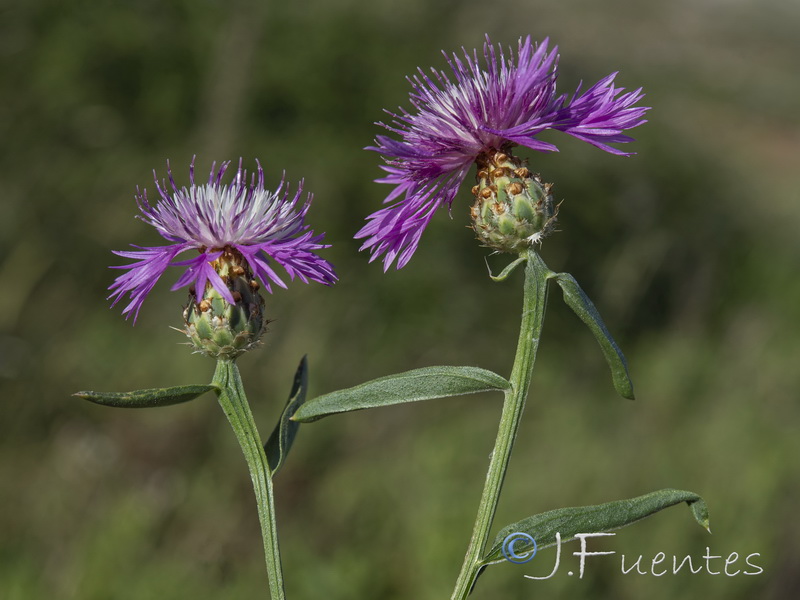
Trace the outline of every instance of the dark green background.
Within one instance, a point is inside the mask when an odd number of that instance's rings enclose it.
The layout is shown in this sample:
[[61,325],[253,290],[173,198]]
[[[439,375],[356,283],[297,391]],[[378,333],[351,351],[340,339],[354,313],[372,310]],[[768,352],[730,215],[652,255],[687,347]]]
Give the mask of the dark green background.
[[[409,368],[438,364],[475,364],[508,375],[517,335],[522,280],[493,284],[467,224],[468,190],[434,220],[408,268],[383,274],[351,239],[367,214],[378,208],[389,187],[375,184],[380,158],[367,151],[385,107],[408,106],[406,76],[420,66],[445,66],[439,50],[480,46],[485,32],[506,45],[527,34],[561,45],[561,91],[620,69],[619,85],[646,88],[650,122],[635,131],[637,157],[620,159],[560,134],[544,136],[562,148],[558,155],[529,154],[531,168],[556,184],[561,229],[541,250],[551,268],[573,273],[597,304],[628,357],[638,396],[636,403],[616,398],[596,342],[553,292],[526,416],[507,479],[496,527],[554,507],[598,503],[666,487],[688,488],[705,496],[711,511],[711,537],[694,523],[685,507],[675,507],[591,547],[619,554],[590,559],[583,581],[565,574],[577,566],[569,544],[560,574],[543,583],[521,577],[548,573],[555,555],[551,549],[526,566],[498,565],[480,579],[474,598],[784,599],[799,585],[798,503],[800,350],[799,189],[800,6],[781,0],[642,2],[615,0],[461,2],[309,0],[295,3],[3,1],[0,10],[0,383],[0,598],[89,600],[267,598],[254,498],[239,449],[213,397],[161,410],[126,411],[102,408],[70,397],[78,389],[120,390],[208,382],[214,363],[189,353],[176,332],[185,295],[168,291],[178,273],[170,272],[148,298],[135,328],[104,300],[118,260],[109,250],[160,243],[156,232],[135,218],[135,186],[152,187],[152,168],[162,175],[168,158],[181,182],[195,153],[201,173],[215,160],[261,158],[272,186],[283,171],[316,195],[308,221],[334,244],[326,253],[342,279],[334,288],[297,283],[267,298],[271,325],[264,347],[239,361],[261,431],[269,433],[290,388],[301,355],[309,354],[312,396]],[[439,599],[448,597],[465,549],[500,411],[500,398],[486,395],[366,411],[303,426],[287,465],[275,482],[289,599]],[[758,553],[763,575],[621,575],[618,556],[702,556],[708,546],[715,555]]]

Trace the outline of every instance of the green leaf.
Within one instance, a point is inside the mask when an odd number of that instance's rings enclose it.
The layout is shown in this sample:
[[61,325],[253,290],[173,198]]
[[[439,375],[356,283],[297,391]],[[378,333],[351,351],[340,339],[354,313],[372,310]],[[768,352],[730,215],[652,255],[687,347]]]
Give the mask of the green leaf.
[[508,278],[510,275],[516,268],[518,266],[527,260],[527,256],[521,256],[505,267],[501,273],[497,276],[493,276],[487,260],[487,268],[489,271],[490,280],[491,279],[496,282],[501,282]]
[[307,402],[295,413],[293,420],[304,422],[313,421],[332,414],[382,406],[488,391],[504,391],[510,388],[508,381],[493,372],[484,369],[473,367],[436,366],[417,369],[376,379],[354,387],[319,396]]
[[303,356],[295,375],[289,398],[280,419],[265,445],[264,448],[271,473],[273,477],[283,465],[299,428],[299,423],[291,420],[295,413],[306,400],[308,381],[308,368],[307,357]]
[[193,385],[139,390],[128,392],[105,392],[83,391],[72,394],[100,405],[125,408],[142,408],[166,406],[182,403],[192,400],[209,391],[219,389],[213,384]]
[[625,357],[606,327],[595,306],[581,288],[572,275],[565,273],[560,273],[554,275],[563,292],[565,302],[591,330],[600,345],[611,370],[613,383],[616,390],[623,398],[634,399],[633,385],[630,378]]
[[[606,532],[620,528],[645,518],[665,508],[684,502],[688,504],[696,521],[710,532],[707,506],[700,496],[691,492],[672,489],[665,489],[630,499],[620,500],[598,505],[557,509],[529,517],[502,529],[495,538],[491,548],[480,562],[484,565],[492,564],[503,561],[502,546],[505,539],[514,532],[526,533],[535,539],[538,550],[556,545],[556,532],[560,534],[562,543],[575,538],[576,534]],[[521,554],[533,549],[532,544],[520,540],[515,544],[514,551]]]

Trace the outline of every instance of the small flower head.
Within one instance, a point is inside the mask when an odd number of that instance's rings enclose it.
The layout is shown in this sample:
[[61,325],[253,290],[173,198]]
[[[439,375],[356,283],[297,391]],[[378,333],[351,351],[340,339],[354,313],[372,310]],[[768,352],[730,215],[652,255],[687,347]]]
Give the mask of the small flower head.
[[[530,37],[520,39],[516,55],[512,51],[507,58],[501,47],[492,45],[487,36],[483,51],[485,68],[481,65],[476,52],[445,56],[452,71],[452,78],[445,72],[433,70],[430,76],[421,70],[410,80],[412,112],[389,113],[394,118],[391,124],[379,123],[401,139],[377,135],[375,146],[368,148],[382,154],[387,164],[382,167],[388,175],[376,181],[395,186],[385,200],[389,206],[370,215],[367,223],[355,236],[366,239],[361,249],[370,249],[371,260],[383,256],[385,270],[396,260],[399,269],[410,260],[430,219],[442,205],[450,205],[473,163],[501,152],[513,162],[513,170],[527,167],[510,153],[516,144],[544,152],[558,151],[556,146],[536,137],[545,130],[562,131],[608,152],[619,155],[628,154],[610,145],[633,141],[622,132],[646,122],[643,117],[648,108],[634,105],[642,98],[641,89],[625,93],[613,83],[616,73],[610,74],[582,92],[580,85],[572,96],[556,94],[557,48],[548,51],[547,39],[540,45],[532,43]],[[548,231],[541,230],[531,235],[532,241],[539,241]]]
[[[325,234],[316,235],[304,221],[311,202],[311,194],[301,205],[302,181],[295,195],[291,196],[283,179],[273,193],[265,188],[263,171],[259,162],[256,175],[248,177],[240,162],[231,182],[222,183],[231,162],[224,162],[218,169],[213,164],[207,182],[195,183],[193,162],[190,168],[190,187],[177,187],[168,164],[169,185],[156,177],[156,187],[159,197],[155,205],[149,203],[146,191],[138,192],[136,197],[143,220],[153,226],[169,243],[163,246],[139,247],[129,251],[115,251],[117,255],[137,261],[127,265],[111,267],[125,271],[110,285],[112,306],[128,295],[130,301],[123,310],[124,316],[136,318],[144,300],[169,265],[185,269],[171,289],[190,286],[190,305],[186,308],[187,334],[194,330],[208,331],[219,347],[246,348],[256,342],[263,329],[261,310],[264,304],[257,290],[262,286],[271,293],[271,285],[287,286],[272,266],[280,265],[292,279],[330,284],[336,281],[333,265],[315,254],[316,250],[329,247],[321,243]],[[218,331],[220,325],[242,322],[240,329],[224,334],[231,336],[230,341]],[[193,255],[177,261],[179,255],[188,251]]]
[[211,266],[225,283],[234,301],[230,303],[212,286],[208,285],[204,293],[198,298],[196,291],[190,291],[189,301],[184,310],[185,333],[196,351],[200,352],[212,357],[233,359],[257,345],[266,327],[266,321],[264,317],[264,301],[259,291],[259,284],[253,277],[252,271],[242,255],[228,246]]
[[520,253],[533,244],[539,242],[551,232],[555,224],[557,210],[550,192],[553,185],[544,183],[525,166],[506,153],[499,151],[481,155],[477,162],[478,170],[477,174],[478,184],[473,187],[475,202],[471,208],[472,226],[478,239],[485,246],[501,252]]

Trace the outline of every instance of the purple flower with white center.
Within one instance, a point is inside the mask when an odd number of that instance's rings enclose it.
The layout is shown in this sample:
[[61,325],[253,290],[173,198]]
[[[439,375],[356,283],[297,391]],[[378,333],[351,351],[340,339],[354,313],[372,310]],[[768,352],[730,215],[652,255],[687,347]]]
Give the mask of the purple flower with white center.
[[[325,234],[316,235],[304,222],[312,197],[310,193],[302,205],[298,206],[302,192],[302,181],[292,198],[284,178],[273,193],[265,188],[263,170],[258,160],[258,178],[253,174],[249,179],[240,159],[238,170],[229,184],[222,181],[231,161],[225,162],[217,169],[214,162],[207,182],[198,185],[194,179],[194,160],[190,167],[190,187],[177,188],[168,163],[169,187],[154,174],[159,199],[154,206],[149,203],[146,191],[137,192],[136,199],[144,221],[152,225],[171,244],[153,247],[134,246],[137,250],[113,252],[119,256],[136,260],[133,264],[111,267],[126,270],[110,286],[114,306],[127,294],[131,300],[123,310],[124,316],[136,318],[144,300],[169,265],[186,269],[171,290],[191,285],[199,302],[208,284],[231,305],[235,303],[234,295],[218,272],[219,258],[234,256],[271,292],[271,282],[283,288],[287,286],[271,265],[272,261],[282,267],[290,277],[331,285],[337,278],[332,265],[313,252],[330,246],[321,243]],[[195,251],[198,255],[176,262],[176,257],[185,251]]]
[[392,204],[368,216],[368,222],[354,237],[366,238],[361,250],[370,249],[372,261],[382,255],[386,271],[396,259],[398,269],[407,264],[416,249],[423,231],[436,211],[444,204],[450,205],[473,163],[482,163],[485,157],[498,152],[510,155],[511,147],[519,145],[543,152],[557,151],[557,146],[536,138],[541,132],[552,129],[564,132],[612,154],[630,155],[610,145],[634,140],[622,132],[647,122],[642,118],[649,107],[634,106],[643,96],[641,89],[626,93],[614,85],[614,72],[582,92],[580,84],[572,96],[556,94],[557,46],[548,52],[548,39],[540,45],[532,43],[530,37],[520,39],[516,59],[512,50],[507,59],[501,47],[492,45],[487,35],[483,51],[486,68],[480,66],[476,50],[471,55],[464,49],[464,58],[444,55],[453,73],[453,80],[445,72],[432,69],[432,77],[421,71],[409,81],[412,87],[410,101],[416,112],[389,113],[394,119],[391,124],[378,123],[399,136],[400,140],[381,135],[376,137],[376,145],[366,149],[381,153],[387,164],[382,167],[388,175],[375,181],[395,186],[383,202]]

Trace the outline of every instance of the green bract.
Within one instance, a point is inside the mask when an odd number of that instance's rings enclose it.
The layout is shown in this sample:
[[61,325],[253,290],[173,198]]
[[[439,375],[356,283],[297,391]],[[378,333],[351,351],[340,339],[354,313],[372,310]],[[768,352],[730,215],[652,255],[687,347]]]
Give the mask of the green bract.
[[550,193],[551,185],[542,182],[538,175],[531,174],[524,161],[504,152],[493,152],[479,158],[477,178],[479,182],[472,190],[476,198],[471,210],[472,226],[483,245],[503,252],[522,253],[534,243],[539,242],[551,232],[555,223],[557,211]]
[[184,311],[184,318],[186,327],[184,331],[191,341],[196,350],[214,358],[233,359],[258,344],[266,325],[263,315],[264,301],[258,291],[259,287],[242,256],[234,250],[226,249],[222,255],[212,264],[230,291],[235,303],[231,304],[213,287],[208,283],[202,297],[198,301],[196,293],[190,293],[190,300]]

